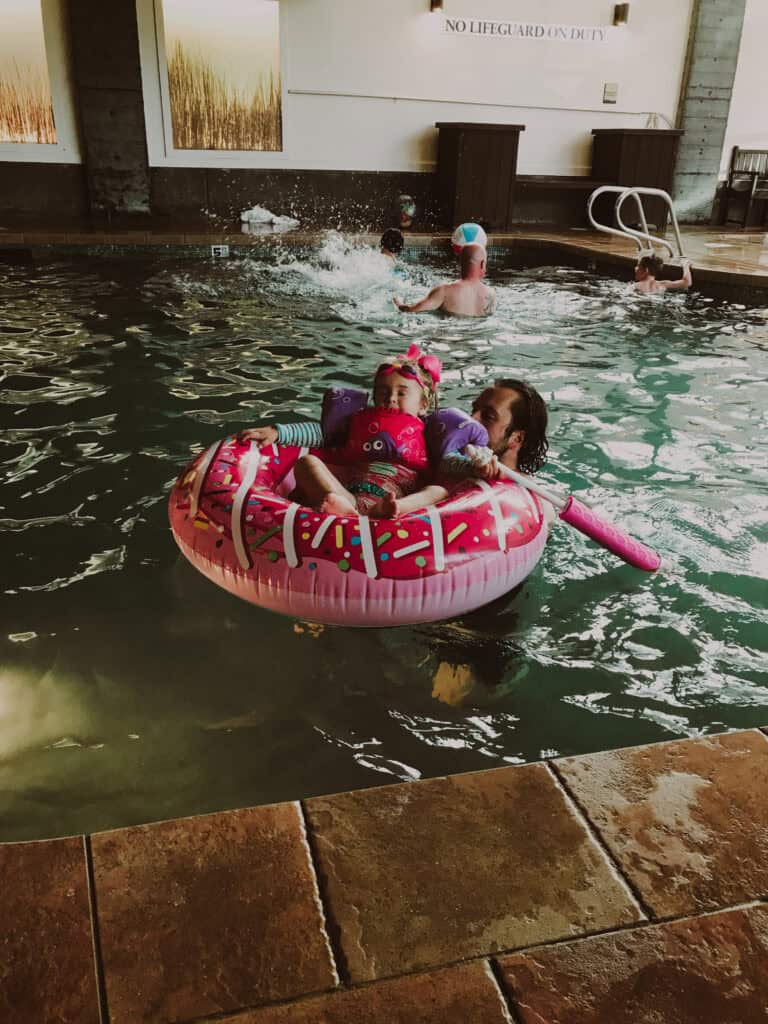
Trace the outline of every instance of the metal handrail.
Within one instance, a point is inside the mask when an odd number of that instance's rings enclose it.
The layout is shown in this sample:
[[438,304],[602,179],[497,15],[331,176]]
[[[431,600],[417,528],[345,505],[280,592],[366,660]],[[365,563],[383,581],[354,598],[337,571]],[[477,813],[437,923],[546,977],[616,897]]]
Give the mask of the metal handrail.
[[[671,198],[666,191],[654,188],[605,185],[598,188],[590,195],[587,208],[588,219],[595,229],[615,236],[633,239],[637,244],[640,256],[654,253],[653,243],[668,250],[671,258],[683,261],[685,258],[678,224]],[[676,258],[673,248],[668,241],[650,234],[641,198],[646,195],[659,197],[665,200],[669,209],[677,243],[678,253]],[[607,193],[618,194],[613,213],[620,228],[614,228],[596,221],[593,215],[592,210],[595,200],[601,195]],[[621,216],[621,209],[625,201],[630,197],[634,199],[643,231],[639,231],[626,225]],[[650,243],[648,248],[643,246],[642,241]]]

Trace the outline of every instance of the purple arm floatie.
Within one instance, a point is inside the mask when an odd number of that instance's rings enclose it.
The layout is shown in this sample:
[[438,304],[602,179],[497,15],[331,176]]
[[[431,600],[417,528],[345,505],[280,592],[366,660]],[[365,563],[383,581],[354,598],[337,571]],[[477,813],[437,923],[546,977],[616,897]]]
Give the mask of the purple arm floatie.
[[488,445],[488,435],[484,426],[458,408],[446,408],[433,413],[428,419],[425,431],[426,445],[433,465],[437,465],[452,453],[460,452],[470,444],[483,447]]
[[341,446],[346,440],[350,416],[366,408],[368,403],[368,393],[362,389],[350,387],[334,387],[327,390],[324,394],[322,403],[321,424],[324,444],[331,446]]

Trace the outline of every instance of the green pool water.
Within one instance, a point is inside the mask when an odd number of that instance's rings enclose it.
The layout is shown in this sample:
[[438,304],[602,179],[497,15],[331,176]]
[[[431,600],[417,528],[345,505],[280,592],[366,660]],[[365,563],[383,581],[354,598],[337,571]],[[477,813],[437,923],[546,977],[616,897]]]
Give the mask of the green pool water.
[[[74,260],[43,265],[0,265],[0,467],[3,475],[0,502],[0,841],[44,837],[752,726],[768,725],[768,584],[768,322],[763,311],[688,297],[647,298],[633,295],[626,285],[557,267],[515,272],[494,258],[499,313],[485,322],[400,316],[390,304],[392,292],[415,297],[451,270],[450,264],[410,265],[395,279],[374,253],[349,247],[337,237],[317,252],[267,261]],[[556,526],[539,567],[517,594],[460,621],[414,628],[363,630],[318,627],[261,611],[217,589],[180,558],[166,523],[167,488],[192,453],[237,427],[271,419],[316,418],[322,391],[333,382],[364,385],[382,357],[404,351],[415,340],[444,359],[443,403],[464,405],[495,375],[525,376],[547,397],[551,412],[551,458],[541,477],[583,497],[664,555],[664,569],[653,578],[630,568],[564,525]]]

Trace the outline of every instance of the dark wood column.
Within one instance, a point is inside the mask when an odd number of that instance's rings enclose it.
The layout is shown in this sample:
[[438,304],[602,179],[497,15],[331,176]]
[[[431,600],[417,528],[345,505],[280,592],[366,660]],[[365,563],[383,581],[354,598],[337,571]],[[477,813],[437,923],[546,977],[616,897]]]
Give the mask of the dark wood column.
[[138,35],[135,0],[69,0],[72,64],[80,126],[90,212],[97,219],[129,218],[148,214],[150,210],[150,186],[138,44]]

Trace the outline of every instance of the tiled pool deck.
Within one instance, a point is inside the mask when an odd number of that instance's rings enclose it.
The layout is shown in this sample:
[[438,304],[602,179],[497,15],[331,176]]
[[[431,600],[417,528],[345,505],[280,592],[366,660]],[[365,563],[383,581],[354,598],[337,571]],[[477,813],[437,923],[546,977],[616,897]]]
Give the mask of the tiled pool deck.
[[746,1024],[768,1020],[768,735],[749,730],[246,809],[51,841],[0,845],[0,1019],[6,1024],[65,1024],[222,1021],[234,1024],[603,1024]]
[[[80,227],[61,230],[34,228],[0,228],[0,252],[30,253],[39,258],[69,254],[100,255],[165,255],[173,257],[203,258],[211,256],[211,246],[228,245],[233,256],[268,251],[273,247],[286,248],[317,245],[321,233],[296,231],[278,235],[247,235],[230,230],[174,229],[104,231]],[[719,228],[682,228],[684,250],[694,264],[694,288],[725,298],[742,297],[759,302],[768,297],[768,235],[763,231],[725,231]],[[542,262],[569,263],[593,267],[599,271],[628,276],[635,261],[637,249],[631,241],[579,229],[553,230],[530,227],[506,234],[492,235],[489,240],[491,249],[539,249]],[[406,236],[409,253],[421,250],[446,253],[448,236],[444,234],[415,234]],[[378,245],[379,234],[358,234],[351,236],[367,244]]]

